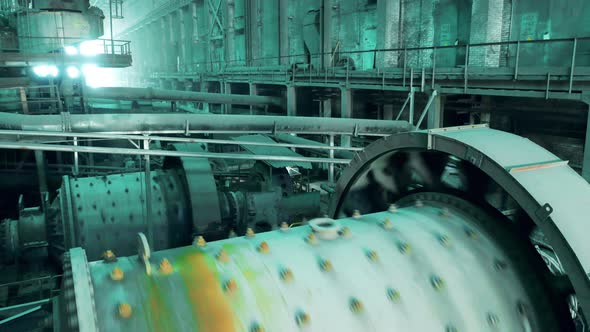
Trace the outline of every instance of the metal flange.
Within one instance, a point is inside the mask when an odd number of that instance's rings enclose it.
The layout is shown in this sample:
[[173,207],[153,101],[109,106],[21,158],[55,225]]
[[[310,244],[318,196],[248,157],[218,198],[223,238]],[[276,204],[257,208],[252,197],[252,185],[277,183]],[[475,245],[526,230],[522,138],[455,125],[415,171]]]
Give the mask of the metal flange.
[[358,180],[377,159],[394,151],[411,150],[435,151],[456,157],[473,165],[484,173],[513,198],[522,209],[543,232],[559,257],[568,276],[576,292],[580,305],[586,316],[590,318],[590,281],[587,276],[590,272],[590,244],[583,226],[580,222],[580,217],[590,215],[590,185],[563,161],[553,154],[525,138],[513,134],[491,129],[486,126],[467,126],[397,134],[377,141],[355,156],[349,167],[345,169],[337,185],[329,215],[334,218],[338,217],[347,195]]

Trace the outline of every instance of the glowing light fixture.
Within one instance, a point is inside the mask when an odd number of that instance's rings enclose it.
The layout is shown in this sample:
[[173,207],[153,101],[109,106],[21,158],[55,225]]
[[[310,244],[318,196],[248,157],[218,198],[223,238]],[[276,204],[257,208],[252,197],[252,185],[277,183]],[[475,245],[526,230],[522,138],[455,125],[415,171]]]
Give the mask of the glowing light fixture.
[[101,53],[102,48],[100,43],[96,40],[92,40],[90,41],[86,41],[81,43],[79,47],[80,54],[86,56],[93,56],[98,54]]
[[65,45],[64,50],[67,55],[77,55],[78,53],[78,49],[74,46],[66,46]]
[[33,67],[33,72],[39,77],[45,78],[46,77],[57,77],[59,73],[59,71],[57,67],[53,65],[41,65]]
[[74,79],[79,77],[80,75],[80,71],[77,67],[73,66],[69,66],[66,71],[69,78],[70,78]]

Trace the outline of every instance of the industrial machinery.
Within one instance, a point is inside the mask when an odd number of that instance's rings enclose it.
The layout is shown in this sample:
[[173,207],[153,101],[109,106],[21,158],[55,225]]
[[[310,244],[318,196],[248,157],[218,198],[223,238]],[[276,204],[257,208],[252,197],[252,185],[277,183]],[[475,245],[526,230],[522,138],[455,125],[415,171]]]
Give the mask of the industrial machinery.
[[[455,128],[398,134],[377,141],[358,154],[339,180],[330,211],[331,218],[316,219],[301,227],[284,227],[268,233],[247,232],[243,237],[211,242],[199,235],[191,246],[152,252],[151,244],[143,234],[135,236],[136,256],[106,258],[90,263],[84,250],[74,247],[66,256],[61,296],[55,301],[53,314],[44,321],[58,331],[380,331],[393,330],[424,331],[573,331],[583,323],[589,309],[589,284],[588,280],[590,247],[579,218],[590,214],[590,186],[563,161],[530,141],[518,136],[482,127]],[[544,262],[548,256],[554,263],[550,270]]]
[[[254,192],[235,190],[221,191],[216,182],[209,159],[200,158],[167,158],[162,168],[150,172],[150,190],[146,190],[146,172],[125,173],[83,178],[64,176],[56,198],[50,203],[46,201],[43,206],[34,208],[20,208],[20,218],[16,220],[6,220],[0,224],[0,251],[1,263],[42,261],[50,257],[58,263],[65,249],[82,246],[92,259],[99,259],[105,250],[111,250],[120,255],[131,255],[134,251],[134,242],[126,240],[144,231],[150,239],[153,247],[158,250],[172,248],[190,243],[193,234],[202,234],[212,239],[226,238],[230,233],[244,234],[247,228],[266,230],[279,227],[281,222],[292,223],[303,219],[317,217],[320,212],[320,192],[285,193],[279,188],[267,188],[263,191]],[[204,151],[199,144],[176,144],[175,149],[185,151]]]

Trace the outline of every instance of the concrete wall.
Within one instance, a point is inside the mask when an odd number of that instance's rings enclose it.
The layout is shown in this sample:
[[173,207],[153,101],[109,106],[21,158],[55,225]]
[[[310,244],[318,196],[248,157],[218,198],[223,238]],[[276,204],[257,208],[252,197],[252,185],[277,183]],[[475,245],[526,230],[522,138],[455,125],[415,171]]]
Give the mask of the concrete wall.
[[[127,19],[115,21],[115,30],[119,32],[119,37],[132,40],[136,67],[143,72],[216,70],[231,66],[267,66],[311,63],[313,67],[322,67],[320,52],[332,53],[328,59],[333,65],[353,64],[355,69],[372,69],[376,67],[402,66],[405,58],[407,67],[418,69],[432,67],[434,53],[430,50],[408,51],[405,57],[401,52],[350,54],[345,52],[386,48],[404,48],[457,45],[495,41],[580,37],[590,35],[590,2],[586,0],[313,0],[222,0],[217,8],[218,0],[172,1],[153,0],[149,1],[126,1],[124,12]],[[521,44],[520,66],[544,65],[568,67],[571,58],[572,42],[549,45]],[[491,67],[514,65],[517,46],[471,47],[468,59],[470,66],[484,66]],[[439,49],[436,53],[437,67],[452,67],[465,65],[465,47],[454,49]],[[590,42],[578,42],[577,64],[590,64]],[[281,43],[290,56],[288,60],[279,61]],[[281,11],[281,3],[287,6]],[[288,33],[281,36],[282,29]],[[214,65],[205,65],[212,60]],[[325,28],[326,21],[330,26]]]

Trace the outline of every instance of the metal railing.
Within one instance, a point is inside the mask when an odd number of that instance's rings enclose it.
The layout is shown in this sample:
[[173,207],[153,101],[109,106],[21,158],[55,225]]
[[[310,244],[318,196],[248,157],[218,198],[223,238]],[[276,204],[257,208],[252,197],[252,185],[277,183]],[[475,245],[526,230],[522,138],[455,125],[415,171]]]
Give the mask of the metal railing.
[[[81,38],[71,37],[46,37],[24,36],[18,36],[19,47],[9,48],[0,48],[0,52],[10,53],[11,52],[16,53],[20,52],[35,53],[64,53],[64,46],[73,45],[82,45],[92,55],[102,54],[111,55],[131,55],[131,50],[130,41],[126,40],[114,40],[106,39],[86,40]],[[83,50],[80,54],[84,55]]]
[[51,85],[42,85],[8,88],[0,88],[0,110],[5,111],[19,111],[25,114],[57,113],[63,111],[63,107],[60,98],[61,98],[59,88],[56,84]]
[[[420,72],[425,76],[430,76],[430,84],[434,87],[437,74],[441,74],[441,68],[461,68],[465,89],[467,89],[470,68],[512,68],[511,75],[515,81],[519,78],[521,68],[546,65],[570,68],[569,79],[569,92],[571,93],[576,66],[590,66],[590,37],[568,38],[533,40],[524,40],[435,46],[343,51],[340,47],[336,52],[325,52],[310,54],[294,54],[283,56],[262,57],[254,59],[217,60],[186,63],[178,65],[163,65],[161,73],[155,72],[152,77],[171,74],[196,74],[207,73],[211,74],[238,73],[234,68],[243,66],[243,72],[273,72],[285,72],[295,75],[305,73],[322,76],[336,75],[337,70],[344,70],[347,76],[351,71],[374,71],[384,76],[389,70],[402,69],[404,84]],[[321,58],[325,55],[330,55],[331,63],[321,64]],[[279,65],[285,57],[289,65]],[[586,51],[580,52],[582,43]]]
[[52,275],[48,276],[0,284],[0,308],[4,308],[34,301],[38,301],[53,297],[59,292],[60,282],[62,275]]

